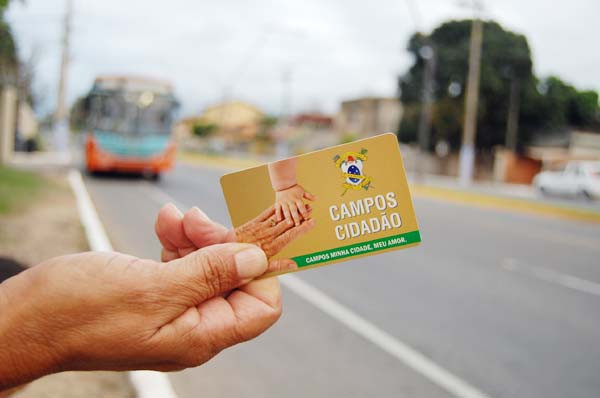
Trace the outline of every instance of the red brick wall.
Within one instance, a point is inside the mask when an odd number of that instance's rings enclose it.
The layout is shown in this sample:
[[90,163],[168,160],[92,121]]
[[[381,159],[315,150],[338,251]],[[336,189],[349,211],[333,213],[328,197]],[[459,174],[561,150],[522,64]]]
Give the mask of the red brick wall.
[[523,156],[516,155],[511,153],[506,153],[506,165],[505,182],[511,183],[528,184],[532,182],[534,176],[539,173],[542,167],[542,161]]

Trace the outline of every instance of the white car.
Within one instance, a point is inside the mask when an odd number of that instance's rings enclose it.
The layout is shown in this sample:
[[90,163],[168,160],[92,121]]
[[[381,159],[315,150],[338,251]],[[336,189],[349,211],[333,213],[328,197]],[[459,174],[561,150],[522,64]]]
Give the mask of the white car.
[[600,198],[600,162],[594,162],[574,161],[568,163],[563,171],[544,171],[535,176],[533,183],[534,187],[540,192],[544,194],[552,194],[570,196],[582,196],[588,198]]

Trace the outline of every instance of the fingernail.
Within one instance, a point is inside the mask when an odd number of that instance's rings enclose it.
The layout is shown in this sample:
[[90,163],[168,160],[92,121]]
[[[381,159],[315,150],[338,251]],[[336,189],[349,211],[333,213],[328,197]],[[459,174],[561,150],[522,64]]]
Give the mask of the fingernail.
[[267,270],[267,259],[263,251],[257,247],[248,247],[235,254],[235,261],[239,278],[244,280],[247,279],[251,279],[261,275]]
[[169,202],[163,207],[168,208],[169,208],[176,212],[177,214],[180,218],[183,217],[183,213],[176,207],[174,203],[170,202]]
[[195,206],[190,209],[190,210],[198,215],[199,218],[204,221],[210,221],[210,219],[202,210]]

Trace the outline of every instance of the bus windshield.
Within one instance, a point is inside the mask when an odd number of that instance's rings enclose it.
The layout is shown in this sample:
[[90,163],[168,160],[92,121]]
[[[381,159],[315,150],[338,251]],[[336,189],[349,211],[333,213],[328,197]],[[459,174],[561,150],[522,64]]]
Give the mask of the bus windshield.
[[175,102],[170,96],[153,94],[151,91],[141,93],[96,93],[91,95],[91,105],[89,122],[91,128],[104,131],[119,133],[123,135],[134,136],[163,135],[169,134],[172,122]]

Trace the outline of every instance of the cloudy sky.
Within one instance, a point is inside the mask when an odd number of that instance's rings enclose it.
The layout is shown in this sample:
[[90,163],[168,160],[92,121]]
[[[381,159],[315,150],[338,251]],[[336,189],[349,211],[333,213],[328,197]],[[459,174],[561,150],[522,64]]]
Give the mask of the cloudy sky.
[[[444,20],[469,17],[473,14],[460,0],[414,0],[412,13],[409,0],[256,0],[252,1],[234,0],[202,1],[184,0],[74,0],[75,7],[72,43],[72,60],[68,89],[69,102],[88,91],[95,76],[104,73],[139,74],[164,78],[171,81],[182,104],[181,114],[186,115],[201,111],[205,106],[225,98],[237,98],[249,101],[277,115],[284,109],[285,75],[289,76],[292,111],[311,110],[336,111],[340,100],[363,95],[395,95],[397,76],[405,71],[413,60],[405,50],[407,39],[417,27],[427,33]],[[532,49],[536,74],[543,76],[555,74],[581,88],[600,90],[600,25],[597,21],[600,10],[600,0],[574,0],[555,2],[544,0],[485,0],[485,17],[495,19],[506,28],[525,34]],[[25,0],[23,4],[14,1],[8,12],[23,58],[34,57],[37,75],[34,87],[42,99],[38,112],[46,112],[54,107],[60,52],[61,26],[65,0]]]

